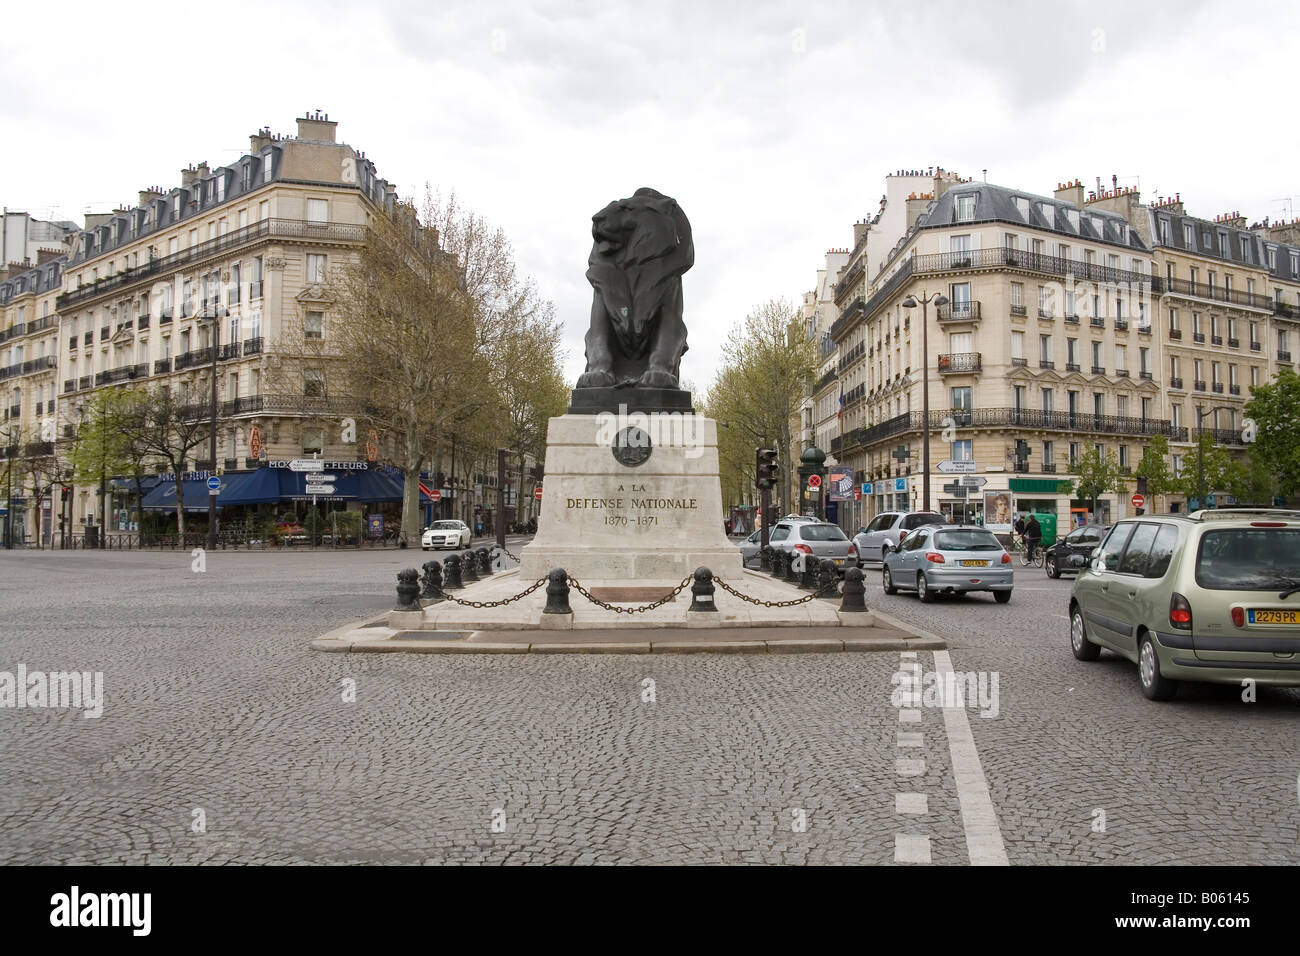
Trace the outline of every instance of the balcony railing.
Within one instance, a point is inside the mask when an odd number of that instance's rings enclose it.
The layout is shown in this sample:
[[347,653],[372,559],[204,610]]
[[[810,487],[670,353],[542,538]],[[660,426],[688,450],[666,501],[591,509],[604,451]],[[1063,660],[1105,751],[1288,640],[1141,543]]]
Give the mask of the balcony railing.
[[213,358],[213,347],[208,347],[189,351],[176,356],[174,365],[175,371],[178,371],[211,363]]
[[165,358],[154,361],[154,375],[170,373],[172,369],[171,358]]
[[1291,362],[1291,353],[1286,350],[1278,350],[1277,355],[1277,360],[1284,362]]
[[146,313],[138,315],[136,325],[139,330],[144,330],[149,328],[151,319],[150,315]]
[[970,353],[961,353],[939,354],[938,359],[938,370],[940,374],[947,374],[979,372],[981,368],[981,353],[974,352]]
[[1027,307],[1022,304],[1012,304],[1010,307],[1010,313],[1014,316],[1027,316]]
[[1093,365],[1091,367],[1091,373],[1096,375],[1105,374],[1105,366]]
[[838,369],[832,368],[820,379],[813,391],[819,391],[838,378]]
[[1172,389],[1182,390],[1184,386],[1181,377],[1173,377],[1169,379],[1169,387]]
[[222,361],[230,359],[239,358],[241,354],[241,345],[238,341],[220,346],[219,360]]
[[64,380],[63,391],[65,393],[69,393],[76,390],[76,380],[74,379]]
[[1055,315],[1053,311],[1049,309],[1040,308],[1038,310],[1038,319],[1043,320],[1054,321]]
[[952,302],[947,305],[940,306],[938,310],[938,318],[940,322],[951,321],[971,321],[981,319],[981,303],[977,300],[960,302]]
[[1080,364],[1076,362],[1066,362],[1065,368],[1067,372],[1080,372],[1081,368]]
[[1249,345],[1250,350],[1256,352],[1262,351],[1262,343],[1256,341],[1252,341]]
[[85,376],[81,376],[78,381],[78,390],[85,390],[91,388],[93,384],[93,375],[87,375]]
[[1221,382],[1212,382],[1212,392],[1222,394],[1224,391],[1224,384]]
[[1057,465],[1054,463],[1043,463],[1041,466],[1041,472],[1045,474],[1055,474],[1057,471]]
[[1054,360],[1040,359],[1039,364],[1040,369],[1055,369],[1055,364]]
[[[268,238],[296,238],[322,242],[359,243],[364,239],[365,227],[359,224],[332,222],[323,223],[284,219],[264,219],[168,256],[156,258],[131,270],[81,286],[58,297],[57,306],[59,310],[141,283],[153,280],[157,276],[222,255],[235,248]],[[261,290],[259,281],[253,297],[260,297]]]
[[1206,391],[1206,382],[1202,380],[1195,380],[1193,384],[1194,390],[1203,392]]
[[1192,338],[1194,343],[1200,344],[1204,344],[1206,340],[1206,337],[1204,333],[1194,332]]
[[69,350],[77,350],[79,342],[77,335],[74,335],[69,338],[68,342],[68,346]]
[[1230,337],[1227,341],[1228,341],[1228,347],[1233,349],[1237,349],[1240,347],[1240,343],[1239,339]]
[[255,413],[263,410],[263,396],[258,395],[240,397],[222,402],[222,416],[234,416],[242,414]]
[[1096,328],[1104,328],[1105,324],[1104,317],[1098,316],[1090,316],[1090,326]]
[[1232,395],[1237,396],[1241,394],[1241,390],[1240,386],[1236,384],[1231,384],[1233,385],[1229,385],[1229,393]]
[[1114,326],[1116,331],[1127,331],[1129,327],[1127,319],[1117,318],[1114,321]]
[[260,336],[244,340],[242,350],[244,355],[250,355],[262,353],[263,343],[263,338]]
[[1013,357],[1010,364],[1014,367],[1027,367],[1028,361],[1026,358],[1020,357]]
[[52,355],[45,356],[19,363],[15,363],[5,368],[0,368],[0,381],[19,376],[52,369],[57,367],[57,358]]
[[110,327],[106,326],[101,328],[99,335],[99,341],[103,342],[107,340],[111,337],[111,332]]
[[1211,344],[1216,347],[1221,347],[1223,344],[1223,339],[1221,336],[1213,335],[1211,337]]
[[1076,313],[1067,312],[1064,317],[1065,323],[1077,325],[1080,324],[1080,316]]
[[858,318],[862,316],[865,304],[862,297],[856,296],[848,303],[834,324],[836,326],[846,327],[854,322]]
[[1129,370],[1125,369],[1116,369],[1115,373],[1116,377],[1126,378],[1130,377]]
[[1139,372],[1140,378],[1147,380],[1151,380],[1153,377],[1153,373],[1148,370]]
[[[1187,427],[1174,427],[1169,421],[1126,416],[1109,416],[1013,408],[983,408],[966,411],[968,427],[1032,429],[1103,434],[1145,436],[1160,434],[1178,441],[1187,441]],[[922,412],[910,412],[871,426],[854,430],[845,435],[845,447],[868,446],[908,432],[919,432],[922,428]],[[954,414],[947,409],[931,411],[930,423],[931,429],[944,427],[944,419]]]
[[1180,329],[1170,328],[1168,331],[1168,337],[1172,340],[1182,340],[1182,333]]
[[1260,310],[1273,311],[1275,303],[1271,297],[1232,290],[1227,290],[1220,286],[1211,286],[1204,283],[1193,283],[1187,280],[1162,278],[1157,277],[1153,281],[1153,291],[1160,294],[1169,294],[1241,305]]

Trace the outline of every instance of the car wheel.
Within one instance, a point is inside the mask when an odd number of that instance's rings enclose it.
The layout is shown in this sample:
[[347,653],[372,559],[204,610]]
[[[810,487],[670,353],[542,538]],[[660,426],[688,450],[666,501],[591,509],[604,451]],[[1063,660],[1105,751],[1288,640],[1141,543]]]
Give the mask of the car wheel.
[[1100,656],[1100,647],[1089,640],[1087,636],[1085,622],[1081,609],[1077,606],[1072,609],[1070,620],[1070,630],[1071,648],[1076,659],[1084,661],[1096,661]]
[[1006,604],[1011,600],[1012,592],[1013,591],[1008,590],[1004,591],[997,591],[993,592],[995,601],[1000,604]]
[[917,580],[917,591],[919,599],[924,603],[932,603],[936,600],[937,594],[931,589],[929,589],[924,573],[918,573]]
[[882,586],[885,594],[890,595],[897,594],[898,590],[893,581],[891,571],[887,566],[882,569]]
[[1142,689],[1147,698],[1156,701],[1164,701],[1172,699],[1177,692],[1178,682],[1164,678],[1160,673],[1158,656],[1155,650],[1153,640],[1149,634],[1143,634],[1139,649],[1139,678]]
[[1055,555],[1051,555],[1046,558],[1046,573],[1049,578],[1058,579],[1060,575]]

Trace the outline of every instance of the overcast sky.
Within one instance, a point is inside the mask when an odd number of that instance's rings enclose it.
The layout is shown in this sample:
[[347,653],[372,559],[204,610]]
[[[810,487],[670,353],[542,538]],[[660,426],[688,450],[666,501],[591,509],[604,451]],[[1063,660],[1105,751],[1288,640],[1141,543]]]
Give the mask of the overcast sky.
[[827,247],[851,245],[851,223],[875,213],[888,171],[934,165],[1042,194],[1072,176],[1140,185],[1145,198],[1179,192],[1193,215],[1239,210],[1251,220],[1286,214],[1285,197],[1300,194],[1296,3],[976,3],[560,3],[234,2],[196,7],[69,1],[50,7],[27,2],[8,7],[0,42],[0,203],[38,216],[73,219],[135,201],[137,189],[179,185],[179,169],[190,163],[228,164],[247,151],[248,135],[262,126],[292,134],[295,117],[319,108],[339,122],[338,137],[364,152],[404,196],[448,189],[508,231],[520,261],[565,322],[569,379],[579,375],[592,291],[584,278],[592,212],[646,184],[676,198],[693,224],[697,261],[684,280],[690,345],[682,375],[701,388],[711,382],[725,332],[753,306],[773,296],[795,301],[811,287]]

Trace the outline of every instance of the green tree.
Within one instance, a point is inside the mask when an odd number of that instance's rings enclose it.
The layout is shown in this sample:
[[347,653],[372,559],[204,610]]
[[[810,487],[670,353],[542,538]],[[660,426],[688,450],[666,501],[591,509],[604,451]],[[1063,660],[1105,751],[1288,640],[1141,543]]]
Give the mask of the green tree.
[[1178,489],[1189,499],[1196,498],[1201,509],[1206,507],[1205,496],[1216,491],[1227,491],[1234,474],[1232,460],[1226,449],[1216,444],[1213,433],[1208,431],[1198,435],[1196,446],[1185,455]]
[[[81,485],[92,485],[102,491],[101,508],[107,508],[106,479],[131,472],[138,451],[136,447],[138,392],[115,388],[98,391],[86,402],[78,407],[79,419],[75,426],[78,440],[69,455],[72,480]],[[106,515],[101,514],[101,523],[107,525]]]
[[726,455],[721,454],[724,486],[739,488],[747,471],[752,477],[754,448],[764,447],[778,450],[781,473],[777,496],[782,514],[791,510],[791,486],[797,475],[797,463],[787,460],[793,445],[791,421],[815,375],[818,358],[816,343],[806,337],[798,310],[789,301],[773,299],[754,308],[742,322],[733,327],[722,350],[723,363],[710,387],[705,405],[708,415],[726,423],[725,433]]
[[1121,473],[1115,453],[1108,451],[1103,457],[1096,448],[1092,447],[1082,454],[1077,467],[1078,479],[1076,493],[1079,498],[1091,501],[1093,514],[1097,514],[1097,499],[1103,495],[1122,492],[1124,488],[1124,477]]
[[1286,366],[1273,382],[1251,388],[1252,400],[1245,406],[1245,416],[1254,422],[1254,434],[1247,428],[1247,438],[1253,438],[1250,447],[1250,456],[1275,477],[1280,494],[1290,497],[1300,493],[1300,377]]
[[1162,435],[1155,435],[1147,444],[1135,471],[1135,476],[1146,479],[1146,494],[1150,499],[1178,492],[1179,484],[1173,473],[1169,460],[1170,450],[1167,438]]

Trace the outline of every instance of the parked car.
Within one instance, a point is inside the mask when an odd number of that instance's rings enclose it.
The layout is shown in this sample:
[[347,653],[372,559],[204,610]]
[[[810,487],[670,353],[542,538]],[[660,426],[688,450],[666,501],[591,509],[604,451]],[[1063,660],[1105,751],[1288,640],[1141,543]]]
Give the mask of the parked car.
[[900,541],[912,531],[924,525],[946,523],[945,516],[936,512],[893,512],[881,512],[864,528],[855,535],[854,542],[861,558],[875,560],[877,556],[884,557],[889,551],[897,549]]
[[855,545],[837,525],[826,522],[782,519],[771,530],[769,542],[772,547],[793,554],[811,555],[819,559],[830,559],[834,561],[838,572],[842,574],[849,568],[859,566],[858,553]]
[[1105,647],[1137,664],[1140,687],[1150,700],[1167,700],[1175,696],[1180,681],[1193,681],[1300,686],[1300,512],[1271,509],[1222,509],[1182,515],[1146,516],[1116,522],[1073,585],[1069,606],[1071,648],[1076,659],[1094,662]]
[[882,585],[886,594],[895,594],[899,589],[915,590],[922,602],[930,603],[941,593],[964,593],[974,591],[991,591],[997,603],[1007,603],[1011,598],[1014,582],[1014,572],[1010,556],[992,533],[979,525],[924,525],[910,532],[898,549],[888,552],[882,560]]
[[1110,530],[1110,525],[1084,525],[1074,529],[1069,534],[1044,550],[1046,574],[1052,578],[1058,578],[1065,573],[1077,573],[1086,566],[1093,550],[1097,548]]
[[449,548],[454,550],[468,548],[472,541],[472,531],[464,522],[457,520],[440,520],[435,522],[424,531],[421,542],[422,550]]
[[759,562],[761,543],[761,530],[756,530],[737,544],[741,553],[743,565],[749,567],[756,566]]

